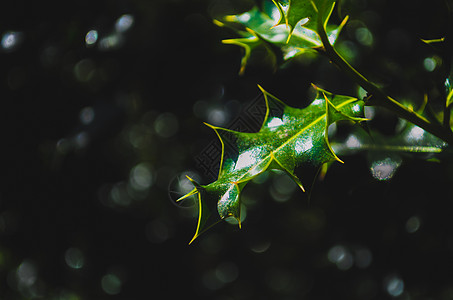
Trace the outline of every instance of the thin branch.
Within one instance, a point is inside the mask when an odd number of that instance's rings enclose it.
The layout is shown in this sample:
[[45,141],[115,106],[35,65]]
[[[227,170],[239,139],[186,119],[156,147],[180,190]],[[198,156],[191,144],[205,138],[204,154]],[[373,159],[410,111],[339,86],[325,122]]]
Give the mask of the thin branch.
[[443,126],[446,128],[450,128],[451,110],[451,106],[446,105],[444,109],[443,118]]
[[383,107],[392,111],[399,117],[404,119],[420,127],[426,131],[442,139],[450,144],[453,144],[453,134],[449,128],[432,123],[427,119],[413,110],[406,107],[385,93],[377,86],[366,78],[347,62],[335,49],[330,43],[326,32],[325,25],[320,17],[318,20],[318,33],[324,46],[320,50],[335,64],[343,71],[349,75],[356,83],[369,93],[370,97],[366,104],[367,105]]

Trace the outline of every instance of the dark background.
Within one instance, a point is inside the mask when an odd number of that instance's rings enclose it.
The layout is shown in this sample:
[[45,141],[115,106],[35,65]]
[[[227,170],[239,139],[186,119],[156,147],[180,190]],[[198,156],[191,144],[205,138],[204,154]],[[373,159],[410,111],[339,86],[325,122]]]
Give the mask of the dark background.
[[[311,81],[333,92],[357,95],[357,87],[324,58],[299,59],[275,72],[258,65],[251,65],[243,76],[238,76],[241,48],[221,44],[222,39],[235,37],[234,32],[214,26],[212,17],[244,11],[253,1],[200,0],[196,1],[65,1],[55,5],[24,1],[3,2],[0,14],[1,54],[0,87],[2,106],[2,177],[0,191],[0,299],[139,299],[188,297],[207,299],[453,299],[453,251],[452,164],[447,154],[438,163],[408,158],[390,181],[378,181],[371,176],[365,155],[341,157],[346,163],[333,165],[322,182],[316,181],[309,197],[295,188],[284,176],[272,173],[247,186],[243,194],[248,213],[241,230],[224,222],[212,229],[188,246],[196,225],[196,207],[178,207],[173,200],[184,182],[184,174],[191,174],[205,184],[213,180],[212,174],[199,161],[217,166],[216,156],[207,153],[217,143],[215,134],[201,123],[208,122],[221,126],[239,125],[246,129],[254,129],[246,110],[260,101],[257,83],[292,106],[301,107],[308,104]],[[419,102],[427,92],[435,101],[445,77],[448,56],[420,42],[419,38],[439,38],[451,30],[446,19],[447,11],[442,1],[411,1],[410,7],[403,1],[348,0],[343,3],[341,14],[351,14],[339,44],[357,67],[393,95]],[[393,134],[397,121],[390,113],[378,112],[370,125],[384,134]],[[373,37],[371,45],[357,34],[357,28],[367,28]],[[89,30],[98,30],[98,39],[91,45],[85,42]],[[427,57],[434,57],[438,65],[430,72],[423,63]],[[114,27],[123,15],[133,21],[131,26]],[[306,187],[314,178],[302,178]]]

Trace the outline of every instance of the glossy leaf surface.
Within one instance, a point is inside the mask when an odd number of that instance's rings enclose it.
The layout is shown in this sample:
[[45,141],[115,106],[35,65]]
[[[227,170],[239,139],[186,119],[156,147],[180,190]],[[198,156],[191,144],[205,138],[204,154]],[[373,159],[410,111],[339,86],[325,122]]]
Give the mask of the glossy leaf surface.
[[260,130],[255,133],[239,132],[209,125],[217,134],[222,145],[222,156],[218,178],[215,182],[203,186],[194,182],[195,188],[184,197],[198,194],[199,206],[199,220],[194,239],[209,225],[208,219],[214,215],[208,208],[214,201],[217,206],[218,218],[215,220],[231,217],[235,218],[240,223],[240,195],[243,188],[250,180],[269,169],[275,169],[283,171],[291,177],[303,191],[304,189],[301,181],[294,172],[297,167],[308,164],[316,166],[339,159],[332,150],[328,138],[328,128],[332,123],[343,120],[358,122],[363,121],[363,101],[347,96],[334,95],[316,87],[317,95],[314,101],[305,108],[301,109],[288,106],[274,96],[262,89],[266,103],[266,113]]
[[279,24],[285,24],[289,26],[291,32],[295,29],[297,24],[301,21],[301,25],[312,30],[317,31],[317,25],[319,17],[324,22],[328,19],[336,1],[330,0],[314,0],[310,1],[304,0],[289,0],[288,4],[284,1],[273,1],[278,7],[281,14],[281,19],[279,20]]
[[[314,52],[314,49],[321,47],[322,43],[316,29],[318,14],[315,9],[315,2],[328,8],[324,16],[326,23],[335,4],[335,1],[323,1],[319,0],[312,3],[311,1],[290,1],[288,5],[274,1],[274,5],[270,8],[264,11],[256,7],[242,14],[226,16],[223,20],[216,20],[215,23],[220,26],[226,26],[235,30],[242,37],[238,38],[224,40],[223,43],[228,44],[234,44],[244,48],[244,54],[241,64],[241,72],[243,72],[247,63],[252,55],[260,49],[264,49],[266,56],[265,60],[275,68],[280,63],[307,52]],[[346,21],[346,19],[340,25],[328,26],[327,31],[330,42],[334,44]]]
[[365,152],[370,165],[369,167],[373,177],[379,180],[386,180],[390,179],[400,166],[406,156],[415,156],[426,159],[434,159],[435,155],[444,151],[448,145],[444,141],[425,131],[421,128],[411,123],[405,122],[403,127],[399,133],[394,136],[388,136],[382,135],[376,132],[366,133],[363,131],[354,131],[341,143],[334,142],[332,145],[336,152],[343,155],[354,154],[361,151]]

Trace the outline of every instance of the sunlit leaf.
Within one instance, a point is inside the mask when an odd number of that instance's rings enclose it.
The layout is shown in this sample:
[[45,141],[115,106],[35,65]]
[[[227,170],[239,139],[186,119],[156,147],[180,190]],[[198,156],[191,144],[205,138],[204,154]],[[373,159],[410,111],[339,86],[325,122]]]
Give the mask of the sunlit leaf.
[[443,43],[445,41],[445,37],[441,37],[443,38],[433,39],[421,39],[421,41],[427,44]]
[[[333,123],[339,121],[359,122],[363,120],[363,101],[347,96],[335,95],[318,88],[315,100],[308,106],[302,109],[290,107],[260,87],[264,95],[266,104],[266,113],[260,130],[255,133],[240,132],[209,125],[217,134],[222,145],[222,155],[219,174],[217,180],[207,185],[200,185],[194,182],[195,189],[187,195],[199,194],[199,219],[194,239],[208,226],[213,222],[230,217],[235,218],[240,223],[241,191],[249,181],[269,169],[281,170],[290,176],[300,188],[304,190],[302,183],[295,173],[296,168],[305,165],[320,166],[325,163],[340,160],[333,151],[328,140],[328,127]],[[212,218],[215,214],[207,209],[213,202],[217,204],[217,218]],[[211,216],[211,223],[206,222]]]
[[449,107],[453,102],[453,85],[452,87],[453,74],[450,74],[450,76],[446,78],[444,85],[445,85],[446,99],[446,107]]
[[301,25],[312,30],[317,31],[317,25],[319,17],[323,21],[327,21],[334,6],[336,1],[332,0],[289,0],[288,5],[283,1],[273,1],[279,7],[279,11],[284,13],[280,20],[279,19],[279,24],[285,24],[290,26],[290,33],[295,29],[297,24],[301,21]]
[[[429,45],[433,46],[437,53],[442,54],[446,56],[450,56],[450,57],[446,58],[446,61],[451,61],[451,51],[446,50],[445,48],[450,47],[451,49],[451,44],[449,47],[449,43],[445,43],[446,39],[447,38],[443,37],[442,38],[432,39],[421,39],[421,41]],[[453,78],[453,71],[451,65],[447,65],[447,68],[449,68],[448,74],[445,79],[444,83],[445,101],[445,107],[450,107],[453,102],[453,88],[452,84]]]
[[366,154],[370,165],[370,169],[374,177],[380,180],[386,180],[390,179],[399,167],[406,156],[416,156],[428,160],[432,160],[435,155],[441,153],[446,149],[447,145],[444,141],[425,131],[421,128],[411,123],[406,122],[400,133],[394,136],[386,136],[373,131],[369,134],[362,130],[358,130],[351,132],[343,142],[333,142],[332,146],[336,153],[343,155],[353,154],[362,151]]
[[[224,17],[223,20],[216,20],[213,22],[219,26],[231,27],[241,38],[229,39],[222,41],[227,44],[234,44],[243,47],[245,51],[241,64],[241,73],[243,72],[247,63],[255,51],[259,49],[265,49],[267,60],[275,68],[280,63],[307,52],[314,53],[316,49],[322,46],[321,40],[317,32],[316,24],[318,16],[315,7],[316,4],[309,1],[290,1],[289,5],[284,8],[282,3],[274,1],[275,5],[270,9],[263,11],[256,6],[249,11],[239,15],[232,15]],[[328,26],[327,31],[330,41],[333,45],[345,23],[346,19],[340,25]],[[335,1],[328,1],[318,0],[316,5],[324,5],[328,6],[324,17],[327,22],[334,5]],[[306,20],[303,22],[297,23],[302,20]]]

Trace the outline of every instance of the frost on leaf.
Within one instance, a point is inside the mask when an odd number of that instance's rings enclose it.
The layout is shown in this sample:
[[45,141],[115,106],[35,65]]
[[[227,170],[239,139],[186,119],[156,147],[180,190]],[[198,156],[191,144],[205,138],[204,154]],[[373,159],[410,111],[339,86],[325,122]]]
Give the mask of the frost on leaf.
[[[281,170],[291,177],[304,192],[302,183],[295,173],[296,168],[305,165],[320,166],[325,163],[335,161],[340,161],[331,148],[328,138],[328,126],[335,122],[345,120],[356,122],[363,121],[363,101],[348,96],[334,95],[316,87],[317,95],[314,101],[308,106],[302,109],[290,107],[260,87],[266,103],[266,111],[261,128],[257,133],[251,133],[239,132],[206,124],[216,132],[222,146],[222,155],[219,174],[217,180],[207,185],[202,185],[192,180],[195,189],[179,199],[181,200],[189,196],[198,195],[199,214],[196,232],[191,242],[206,229],[220,220],[230,217],[235,218],[240,224],[241,204],[240,195],[243,188],[250,180],[269,169]],[[227,154],[226,144],[229,150]],[[212,212],[217,209],[217,213]]]

